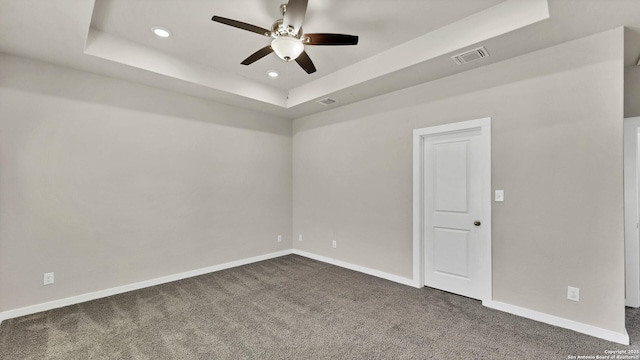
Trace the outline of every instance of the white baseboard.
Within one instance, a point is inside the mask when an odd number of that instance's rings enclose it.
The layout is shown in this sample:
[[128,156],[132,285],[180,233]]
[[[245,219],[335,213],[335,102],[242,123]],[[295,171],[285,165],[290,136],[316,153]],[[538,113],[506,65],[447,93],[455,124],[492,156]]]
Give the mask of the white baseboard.
[[318,255],[307,252],[301,250],[293,249],[291,253],[298,255],[319,261],[352,270],[370,275],[413,287],[418,287],[413,279],[403,277],[372,269],[338,260],[331,258]]
[[483,301],[483,305],[490,308],[538,321],[552,325],[568,329],[585,334],[625,345],[629,345],[629,337],[627,332],[621,333],[582,323],[567,319],[544,313],[496,301]]
[[5,320],[71,305],[132,291],[179,280],[214,272],[236,267],[252,263],[279,257],[291,254],[293,250],[290,249],[281,251],[239,260],[203,268],[166,276],[98,291],[79,295],[34,305],[6,311],[0,313],[0,323]]
[[[412,287],[420,287],[414,280],[361,266],[295,249],[290,249],[258,256],[180,273],[126,285],[84,294],[7,311],[0,312],[0,323],[5,320],[93,300],[170,282],[236,267],[283,256],[294,254],[384,279]],[[483,301],[483,305],[490,308],[549,324],[625,345],[629,345],[629,337],[626,331],[621,333],[574,321],[548,314],[496,301]]]

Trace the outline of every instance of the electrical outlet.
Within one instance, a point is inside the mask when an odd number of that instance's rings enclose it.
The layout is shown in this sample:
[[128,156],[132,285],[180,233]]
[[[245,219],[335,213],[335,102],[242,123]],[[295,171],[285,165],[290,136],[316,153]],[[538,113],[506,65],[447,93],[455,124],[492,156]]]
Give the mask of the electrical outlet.
[[299,234],[299,241],[303,241],[303,239],[302,234]]
[[277,242],[282,242],[282,237],[283,236],[279,235],[277,237]]
[[579,288],[568,286],[567,295],[567,299],[570,300],[574,301],[579,302]]
[[334,249],[337,248],[337,241],[335,240],[332,241],[332,246]]
[[54,283],[54,273],[52,272],[48,273],[44,273],[43,278],[43,285],[49,285]]

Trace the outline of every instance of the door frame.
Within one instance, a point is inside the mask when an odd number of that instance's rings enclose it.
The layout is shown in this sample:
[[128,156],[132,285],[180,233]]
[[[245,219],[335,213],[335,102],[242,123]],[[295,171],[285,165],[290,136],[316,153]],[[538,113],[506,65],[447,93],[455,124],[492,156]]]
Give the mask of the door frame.
[[638,157],[639,146],[638,142],[640,134],[640,117],[624,118],[624,151],[623,155],[624,161],[624,222],[625,256],[625,305],[631,307],[640,307],[640,236],[638,227],[640,222],[639,209],[638,175],[639,169],[639,155]]
[[480,133],[480,147],[483,154],[482,158],[484,162],[481,176],[483,181],[481,198],[483,217],[483,227],[487,226],[488,245],[490,249],[485,252],[485,258],[483,259],[485,272],[482,277],[486,285],[481,299],[484,305],[492,300],[492,259],[491,200],[491,117],[422,128],[413,130],[413,278],[414,286],[420,288],[425,286],[424,231],[424,174],[423,170],[424,158],[424,138],[436,135],[479,129]]

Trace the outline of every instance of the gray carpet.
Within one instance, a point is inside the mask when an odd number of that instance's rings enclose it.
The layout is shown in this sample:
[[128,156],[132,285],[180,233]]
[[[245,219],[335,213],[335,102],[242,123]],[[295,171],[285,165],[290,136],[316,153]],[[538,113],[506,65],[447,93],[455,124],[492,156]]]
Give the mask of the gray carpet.
[[605,350],[640,350],[640,311],[627,309],[627,327],[633,345],[627,347],[486,308],[477,301],[428,288],[417,289],[293,255],[283,257],[24,317],[4,321],[0,327],[0,359],[297,359],[567,359],[570,355],[605,356]]

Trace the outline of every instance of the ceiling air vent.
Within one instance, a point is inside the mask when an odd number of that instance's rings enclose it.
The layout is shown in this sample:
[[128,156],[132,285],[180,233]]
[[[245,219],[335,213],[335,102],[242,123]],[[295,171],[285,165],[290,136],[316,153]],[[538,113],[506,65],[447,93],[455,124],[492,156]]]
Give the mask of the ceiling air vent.
[[451,57],[456,64],[461,65],[489,56],[489,54],[484,47],[480,47],[460,54],[455,55]]
[[326,99],[318,100],[317,103],[327,106],[337,102],[338,101],[330,98],[324,98]]

